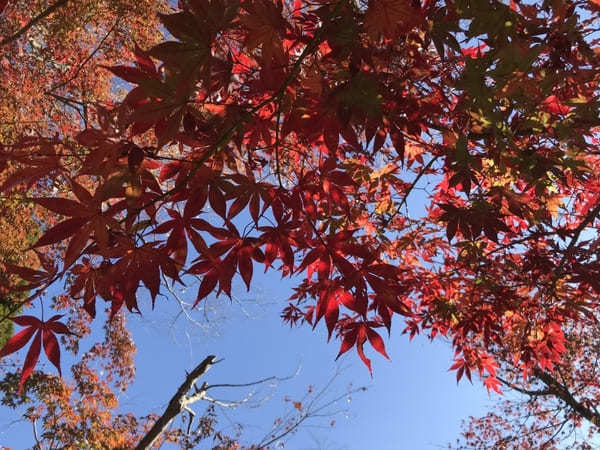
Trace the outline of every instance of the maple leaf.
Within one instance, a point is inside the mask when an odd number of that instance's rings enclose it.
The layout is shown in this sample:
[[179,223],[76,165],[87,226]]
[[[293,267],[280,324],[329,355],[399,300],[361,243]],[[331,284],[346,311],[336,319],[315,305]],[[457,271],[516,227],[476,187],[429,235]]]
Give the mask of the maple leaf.
[[[24,138],[17,145],[10,147],[0,147],[0,161],[10,161],[21,164],[19,168],[10,172],[4,179],[0,187],[0,192],[5,192],[11,190],[16,186],[23,185],[30,188],[41,180],[46,179],[50,176],[60,173],[64,170],[60,156],[56,148],[56,142],[49,140],[44,140],[33,142],[30,139]],[[40,153],[18,149],[30,147],[34,145],[40,147]]]
[[449,369],[449,371],[453,370],[457,370],[456,376],[457,384],[465,373],[467,377],[472,382],[471,375],[471,370],[469,366],[468,362],[463,359],[458,359]]
[[489,48],[487,44],[483,43],[476,46],[474,46],[461,49],[462,54],[467,57],[472,59],[476,59],[481,57],[485,55]]
[[26,345],[33,335],[33,342],[26,355],[19,384],[18,392],[20,395],[24,383],[33,372],[38,360],[42,345],[49,361],[61,372],[60,363],[60,351],[57,339],[55,334],[71,334],[68,328],[62,323],[57,321],[63,316],[61,315],[52,316],[48,321],[43,322],[32,316],[24,315],[11,318],[9,319],[18,325],[28,327],[15,334],[0,350],[0,358],[16,352]]
[[542,103],[542,108],[546,111],[553,114],[558,115],[565,115],[569,113],[573,109],[571,106],[565,105],[560,101],[558,97],[554,95],[549,95]]
[[118,229],[119,225],[115,219],[108,214],[101,212],[101,205],[104,192],[104,188],[99,188],[93,196],[82,186],[71,178],[70,185],[78,201],[65,198],[53,197],[49,198],[41,197],[33,199],[36,203],[53,212],[65,216],[71,217],[49,229],[36,241],[32,248],[42,247],[60,242],[70,237],[64,260],[64,269],[68,268],[78,259],[89,240],[93,236],[100,247],[105,249],[108,244],[110,228]]
[[500,381],[495,377],[491,376],[484,378],[484,385],[489,393],[491,389],[502,396],[502,392],[500,388]]
[[313,326],[316,326],[320,319],[324,316],[328,331],[328,336],[330,337],[337,322],[339,314],[339,308],[340,298],[339,291],[325,288],[321,292],[317,304],[315,321]]
[[281,6],[269,1],[261,0],[255,0],[251,2],[247,2],[244,6],[248,13],[241,16],[240,19],[248,30],[244,45],[250,52],[259,46],[262,51],[262,58],[268,67],[271,63],[273,57],[281,64],[284,60],[284,52],[281,42],[281,36],[283,36],[288,25],[287,21],[282,16],[282,11]]
[[365,17],[365,27],[369,36],[373,39],[377,39],[380,33],[389,38],[395,37],[399,31],[417,25],[422,19],[418,11],[413,6],[411,1],[407,0],[370,0],[369,4]]
[[388,359],[390,359],[386,352],[384,343],[380,335],[372,328],[381,326],[372,322],[365,323],[352,323],[346,324],[340,333],[342,337],[342,341],[340,349],[336,359],[356,345],[358,355],[366,366],[372,375],[372,371],[371,362],[364,353],[364,344],[368,341],[375,350]]

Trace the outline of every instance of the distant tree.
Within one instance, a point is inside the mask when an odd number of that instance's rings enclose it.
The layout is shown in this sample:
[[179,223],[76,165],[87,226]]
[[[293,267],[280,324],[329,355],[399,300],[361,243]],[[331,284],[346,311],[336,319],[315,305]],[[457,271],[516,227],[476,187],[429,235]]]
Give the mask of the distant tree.
[[600,371],[599,362],[600,348],[598,323],[594,320],[566,332],[567,347],[562,359],[551,372],[535,368],[530,376],[525,379],[520,371],[516,370],[511,362],[498,358],[501,363],[497,376],[509,397],[501,401],[484,417],[472,417],[464,423],[462,437],[459,441],[458,448],[553,449],[557,448],[592,449],[596,447],[600,420],[600,412],[597,406],[600,399],[599,383]]
[[[592,354],[600,291],[597,222],[600,213],[598,29],[600,5],[597,0],[546,0],[537,2],[486,0],[380,0],[362,1],[180,0],[177,11],[159,14],[160,26],[132,18],[154,15],[120,9],[114,4],[112,20],[71,29],[68,25],[86,16],[88,2],[74,2],[69,21],[52,29],[49,21],[68,1],[61,0],[15,22],[1,45],[10,49],[2,64],[11,69],[22,57],[36,62],[39,47],[43,63],[30,72],[49,87],[14,95],[15,111],[26,105],[51,124],[38,132],[21,126],[1,150],[8,176],[0,189],[10,198],[25,198],[47,213],[42,234],[32,247],[45,255],[41,270],[7,263],[10,280],[32,292],[27,303],[42,302],[46,289],[63,279],[67,286],[52,308],[68,313],[68,325],[27,315],[10,319],[24,327],[0,352],[5,357],[30,343],[19,383],[23,384],[33,371],[43,346],[51,362],[59,367],[57,333],[72,350],[101,299],[110,309],[109,328],[127,312],[140,312],[140,291],[147,291],[153,307],[157,294],[191,276],[200,279],[194,307],[211,294],[231,296],[232,280],[238,278],[251,288],[255,265],[302,278],[281,314],[284,321],[317,325],[323,318],[328,332],[341,340],[340,355],[353,348],[371,371],[364,344],[387,357],[382,334],[399,315],[410,335],[446,336],[453,342],[457,380],[476,372],[489,390],[500,391],[501,385],[527,391],[549,391],[548,397],[537,395],[534,411],[556,401],[567,426],[589,419],[596,434]],[[70,63],[70,41],[58,32],[62,28],[81,37],[83,51]],[[420,188],[428,194],[424,213],[410,214]],[[25,71],[19,68],[1,82],[14,88]],[[35,100],[40,96],[58,101],[56,115]],[[64,94],[72,78],[79,80],[76,98]],[[129,47],[135,62],[126,65],[116,61]],[[533,431],[530,445],[536,448],[548,433]],[[532,427],[558,423],[542,413]],[[18,16],[18,3],[9,3],[3,13]],[[87,64],[103,46],[106,59]],[[481,445],[505,438],[491,432]],[[161,30],[167,41],[150,44]],[[159,6],[138,2],[145,12]],[[90,67],[89,77],[81,77],[80,67]],[[112,370],[129,367],[122,360]]]
[[[14,264],[27,265],[35,267],[37,260],[34,256],[23,251],[28,245],[32,245],[36,239],[36,231],[40,231],[39,226],[32,217],[32,207],[24,205],[20,202],[11,201],[11,199],[0,199],[0,233],[3,237],[0,241],[0,257],[3,262],[10,262]],[[27,296],[26,292],[15,292],[10,289],[10,280],[5,272],[0,272],[0,279],[0,323],[0,346],[4,345],[13,334],[13,323],[8,318],[21,310],[20,304]]]

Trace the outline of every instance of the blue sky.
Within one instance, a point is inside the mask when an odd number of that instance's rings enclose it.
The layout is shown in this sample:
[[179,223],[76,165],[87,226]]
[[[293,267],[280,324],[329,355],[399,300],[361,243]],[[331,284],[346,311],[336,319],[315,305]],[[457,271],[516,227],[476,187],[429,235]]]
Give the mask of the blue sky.
[[[291,328],[280,321],[279,313],[291,291],[290,280],[280,280],[274,271],[254,279],[256,288],[247,294],[238,284],[237,300],[232,303],[226,298],[208,298],[205,307],[193,313],[204,325],[200,328],[181,316],[176,319],[177,308],[172,299],[158,298],[155,311],[149,310],[149,301],[140,301],[144,313],[141,317],[131,316],[129,321],[139,351],[136,357],[137,381],[120,399],[121,409],[142,415],[163,410],[185,375],[209,353],[224,359],[203,377],[209,383],[243,383],[271,376],[284,377],[295,374],[291,379],[257,387],[215,390],[213,396],[222,400],[239,400],[256,390],[249,404],[236,409],[218,409],[220,416],[219,428],[234,433],[233,422],[243,424],[242,440],[247,443],[259,442],[267,434],[276,418],[293,409],[291,402],[283,400],[286,396],[293,401],[300,400],[311,384],[316,390],[325,385],[335,373],[340,372],[322,401],[343,394],[351,383],[355,387],[367,386],[367,391],[353,394],[351,403],[346,398],[324,411],[326,416],[306,422],[285,447],[293,449],[428,449],[443,447],[457,438],[460,431],[460,421],[470,415],[482,415],[493,401],[477,381],[472,385],[464,381],[456,385],[454,374],[447,371],[452,359],[451,346],[439,341],[432,343],[418,336],[411,343],[402,332],[401,321],[395,322],[390,340],[386,340],[391,363],[367,348],[367,356],[372,358],[374,369],[373,378],[352,350],[337,361],[338,341],[327,343],[323,323],[314,330],[306,326]],[[30,448],[33,444],[31,424],[13,421],[19,417],[15,411],[0,408],[0,444],[15,449]],[[41,368],[50,372],[55,370],[46,362]],[[206,406],[198,403],[194,409],[201,413]]]
[[[366,354],[372,361],[374,372],[372,377],[353,349],[335,362],[340,343],[334,339],[328,343],[324,323],[319,323],[314,331],[308,326],[290,327],[282,322],[279,315],[297,280],[283,279],[273,269],[266,274],[255,264],[251,291],[247,292],[241,281],[234,279],[234,299],[207,297],[191,315],[199,324],[193,323],[180,314],[179,304],[171,297],[158,296],[154,312],[145,292],[139,300],[143,315],[128,314],[128,321],[138,348],[136,359],[137,381],[119,400],[122,411],[144,416],[152,412],[161,413],[185,376],[185,371],[192,369],[210,353],[223,360],[212,368],[203,379],[210,384],[232,383],[239,384],[273,376],[283,378],[295,374],[291,379],[250,388],[231,388],[210,392],[220,400],[241,400],[253,393],[251,401],[237,409],[219,408],[219,429],[233,434],[237,423],[242,425],[242,441],[247,444],[258,443],[269,433],[276,418],[295,411],[291,402],[301,400],[311,384],[316,392],[338,374],[322,399],[322,403],[345,393],[350,384],[355,388],[365,386],[368,390],[353,394],[350,402],[345,398],[323,411],[323,416],[304,423],[298,432],[287,441],[286,449],[408,449],[412,450],[442,448],[459,437],[461,419],[484,414],[497,397],[490,397],[476,378],[473,386],[464,380],[457,386],[454,372],[447,372],[453,358],[451,346],[439,339],[432,343],[419,335],[410,343],[407,335],[402,335],[403,322],[397,317],[386,345],[391,363],[366,346]],[[34,442],[30,423],[15,421],[23,413],[0,407],[0,444],[15,449],[31,448]],[[417,189],[408,206],[413,217],[424,213],[425,194]],[[198,285],[180,293],[182,299],[193,303]],[[42,354],[39,369],[56,373]],[[201,414],[207,405],[198,403],[194,409]],[[67,374],[68,358],[63,357],[63,373]],[[99,329],[104,318],[100,316],[94,322]],[[424,179],[420,185],[435,182]]]
[[[288,282],[279,282],[274,274],[255,281],[261,288],[255,297],[244,295],[240,305],[229,305],[228,299],[219,300],[232,316],[223,322],[218,321],[209,333],[197,333],[188,340],[177,324],[175,329],[143,318],[136,326],[136,338],[140,350],[138,366],[140,377],[149,372],[154,380],[174,380],[160,399],[153,395],[157,386],[149,380],[139,382],[130,393],[133,407],[143,402],[150,411],[162,408],[183,377],[183,368],[191,368],[210,353],[225,358],[206,375],[208,383],[242,383],[274,375],[281,377],[292,374],[300,364],[300,373],[291,380],[279,383],[269,403],[255,409],[242,408],[233,415],[246,425],[247,437],[256,436],[258,441],[268,430],[274,419],[292,406],[282,400],[285,395],[298,401],[309,385],[323,386],[337,370],[342,370],[330,392],[330,397],[343,392],[351,382],[355,387],[366,386],[368,391],[353,394],[351,402],[334,408],[347,410],[348,414],[313,421],[314,425],[328,425],[333,418],[337,423],[332,429],[310,428],[302,431],[290,441],[288,448],[310,448],[316,446],[313,438],[324,439],[334,448],[363,449],[434,448],[458,437],[460,420],[471,415],[483,414],[491,400],[480,385],[456,384],[454,374],[447,371],[453,357],[450,346],[441,342],[431,343],[425,339],[417,338],[410,344],[399,321],[387,344],[392,363],[368,351],[374,365],[373,379],[354,351],[334,362],[339,344],[335,341],[327,344],[322,324],[314,332],[308,327],[289,328],[277,318],[283,302],[290,294]],[[218,392],[225,399],[243,398],[249,390],[227,390]],[[269,393],[269,389],[263,389],[256,398]],[[143,344],[150,341],[157,343],[153,346]],[[242,313],[242,305],[248,315]]]

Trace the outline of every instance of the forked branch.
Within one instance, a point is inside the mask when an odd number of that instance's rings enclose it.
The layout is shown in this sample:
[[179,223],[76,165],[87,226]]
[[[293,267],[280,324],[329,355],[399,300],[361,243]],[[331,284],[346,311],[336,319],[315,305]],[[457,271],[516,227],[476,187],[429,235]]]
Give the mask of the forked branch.
[[155,441],[165,430],[176,416],[186,409],[188,405],[201,399],[206,391],[206,384],[197,392],[192,395],[188,395],[189,392],[201,376],[205,374],[210,368],[214,364],[216,356],[209,355],[191,372],[187,375],[185,379],[171,399],[167,407],[163,413],[144,437],[140,441],[135,450],[143,450],[150,449]]

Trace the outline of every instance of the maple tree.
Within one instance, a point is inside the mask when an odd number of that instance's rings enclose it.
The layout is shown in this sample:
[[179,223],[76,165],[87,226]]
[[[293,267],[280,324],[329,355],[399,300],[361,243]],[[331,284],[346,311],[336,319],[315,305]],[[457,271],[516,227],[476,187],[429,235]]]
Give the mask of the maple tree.
[[[87,110],[95,105],[110,103],[114,95],[110,77],[98,68],[98,64],[115,64],[128,58],[134,39],[142,45],[152,45],[162,35],[156,28],[156,10],[166,10],[166,3],[158,1],[124,2],[111,0],[104,2],[59,1],[21,1],[1,2],[0,30],[2,77],[0,81],[0,142],[4,145],[16,142],[21,135],[38,136],[67,135],[77,129],[74,125],[80,120],[86,120]],[[34,423],[38,419],[53,432],[42,435],[46,441],[79,447],[83,435],[94,445],[117,446],[139,439],[133,416],[116,417],[117,394],[132,382],[134,374],[133,359],[136,349],[121,320],[114,320],[106,329],[104,340],[94,347],[85,359],[71,368],[75,379],[70,383],[34,370],[25,385],[23,396],[15,395],[23,379],[12,364],[3,364],[1,384],[3,403],[13,407],[33,402],[38,405],[27,410],[26,417]],[[56,216],[36,206],[24,194],[2,196],[0,226],[2,237],[0,241],[1,263],[25,268],[19,275],[35,280],[38,269],[48,270],[48,263],[54,254],[42,248],[36,252],[26,251],[39,237],[41,229],[56,223]],[[23,282],[3,269],[0,279],[2,300],[0,325],[2,329],[1,345],[5,344],[13,333],[13,321],[7,318],[32,304],[26,300],[32,294],[30,282]],[[68,350],[77,352],[79,340],[91,334],[86,322],[73,310],[68,318],[69,328],[78,334],[70,336]],[[18,166],[3,159],[0,184],[8,185],[20,179],[14,174]],[[42,347],[56,360],[60,352],[40,328]],[[93,368],[99,362],[110,375],[108,382],[97,374]],[[52,192],[64,192],[65,186],[58,183],[45,187]],[[19,289],[10,289],[10,283],[16,283]],[[88,424],[89,417],[98,419]],[[47,169],[40,164],[38,171]]]
[[[597,396],[592,379],[599,292],[596,223],[599,210],[598,22],[600,5],[596,0],[496,1],[379,0],[363,1],[180,0],[177,11],[157,15],[169,37],[157,44],[131,39],[131,63],[98,60],[79,92],[83,99],[91,85],[122,90],[125,96],[96,101],[74,101],[52,89],[50,97],[64,105],[55,119],[64,125],[32,133],[23,128],[2,145],[1,159],[8,174],[0,189],[7,195],[26,199],[48,215],[42,234],[30,248],[42,255],[42,269],[4,264],[19,289],[30,289],[29,304],[43,298],[45,289],[64,279],[68,286],[57,307],[94,319],[98,302],[105,302],[113,320],[128,312],[149,311],[161,291],[198,276],[197,306],[210,294],[231,296],[233,279],[240,279],[250,290],[255,268],[275,271],[299,281],[281,316],[285,322],[325,326],[330,336],[340,339],[340,355],[354,348],[370,371],[366,348],[387,356],[382,334],[390,331],[394,316],[411,336],[420,333],[451,338],[457,379],[478,373],[488,390],[500,391],[500,387],[549,392],[541,397],[564,402],[564,417],[573,425],[585,418],[594,434],[599,422],[592,408]],[[55,333],[70,331],[54,319],[46,321],[25,315],[10,318],[25,327],[0,352],[3,356],[22,348],[32,338],[20,379],[20,387],[32,372],[43,345],[51,362],[59,361]],[[18,61],[18,35],[4,65]],[[139,304],[143,290],[149,293],[151,305]],[[590,390],[588,397],[572,397],[583,387]],[[14,100],[18,110],[28,97],[26,93]],[[125,42],[112,44],[116,53],[126,46]],[[414,215],[415,202],[428,203]],[[39,76],[48,76],[46,59]]]
[[463,426],[462,438],[458,448],[549,448],[593,449],[600,418],[596,407],[598,398],[597,367],[598,338],[597,325],[587,326],[569,331],[567,348],[562,360],[551,374],[538,369],[527,379],[523,379],[522,374],[516,371],[511,364],[504,364],[498,377],[505,389],[517,395],[498,402],[486,416],[469,419]]

